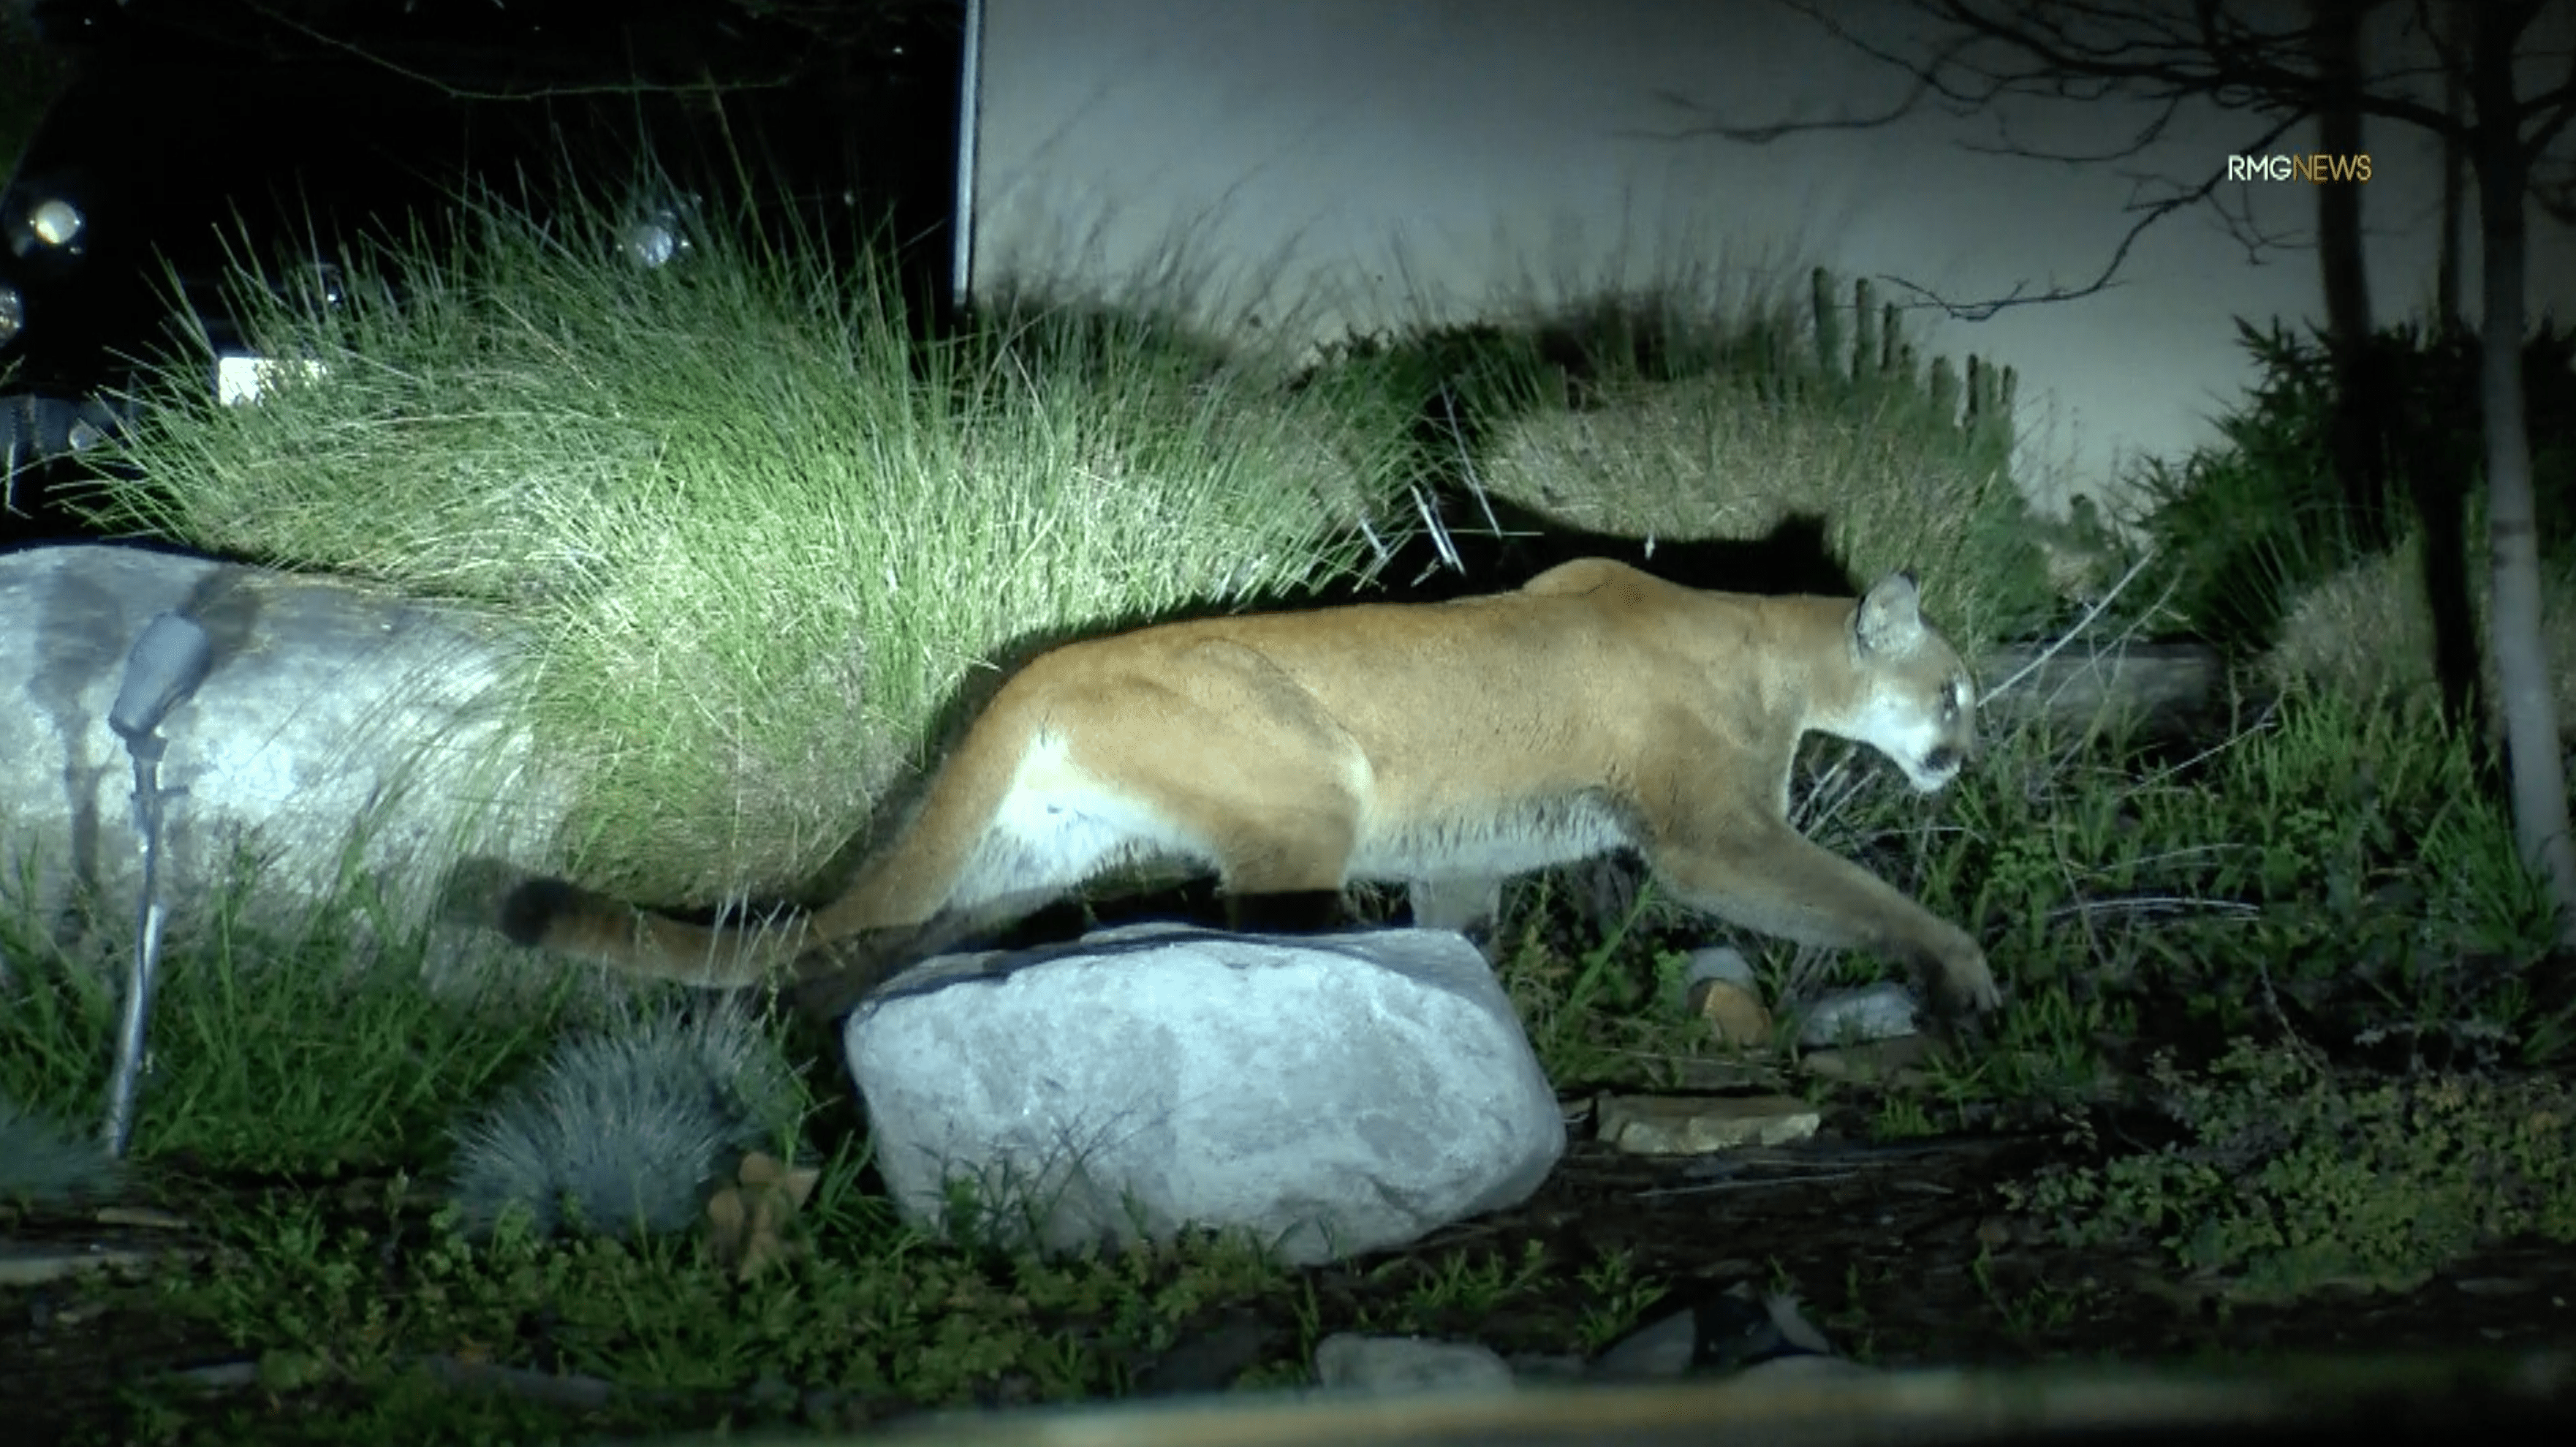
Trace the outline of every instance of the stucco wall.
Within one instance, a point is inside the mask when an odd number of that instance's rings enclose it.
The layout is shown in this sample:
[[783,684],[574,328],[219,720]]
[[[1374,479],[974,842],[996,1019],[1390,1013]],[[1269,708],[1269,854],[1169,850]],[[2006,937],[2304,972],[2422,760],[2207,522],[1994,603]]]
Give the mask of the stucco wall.
[[[1815,262],[1973,299],[2091,279],[2128,229],[2140,171],[2196,180],[2262,130],[2260,118],[2197,111],[2136,158],[2070,164],[1970,152],[1960,142],[1995,142],[1997,118],[1923,112],[1882,128],[1816,130],[1763,145],[1671,134],[1707,120],[1677,96],[1743,124],[1870,114],[1902,98],[1907,81],[1779,5],[1673,0],[1088,0],[1078,5],[986,0],[972,266],[979,291],[1033,278],[1109,290],[1178,269],[1197,278],[1208,314],[1305,338],[1420,316],[1457,317],[1502,299],[1612,280],[1751,269],[1796,279]],[[2309,317],[2319,294],[2312,252],[2287,248],[2255,264],[2210,214],[2170,218],[2139,241],[2113,290],[2076,302],[2009,309],[1977,324],[1915,313],[1915,334],[1935,350],[1993,356],[2021,372],[2022,476],[2042,498],[2103,489],[2134,452],[2175,452],[2208,436],[2208,415],[2250,375],[2229,318]],[[2384,319],[2419,310],[2432,294],[2438,155],[2424,136],[2374,122],[2365,203],[2375,304]],[[2127,140],[2154,113],[2139,105],[2013,110],[2012,137],[2035,146],[2099,152]],[[2534,298],[2568,312],[2576,251],[2564,229],[2535,216]],[[2292,183],[2247,188],[2257,221],[2300,241],[2315,212],[2310,188]],[[1904,25],[1896,6],[1832,5],[1855,28],[1886,37]],[[2293,133],[2277,150],[2311,150],[2313,134]]]

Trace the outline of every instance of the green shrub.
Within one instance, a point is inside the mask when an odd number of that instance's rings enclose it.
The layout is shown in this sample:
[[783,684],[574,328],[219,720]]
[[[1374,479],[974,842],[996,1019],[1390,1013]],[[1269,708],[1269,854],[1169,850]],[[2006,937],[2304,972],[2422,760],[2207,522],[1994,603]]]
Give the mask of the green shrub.
[[[2321,581],[2293,592],[2273,645],[2256,662],[2261,678],[2275,690],[2305,686],[2428,716],[2441,705],[2434,624],[2426,590],[2425,534],[2419,527],[2386,553],[2360,560]],[[2576,553],[2563,552],[2542,560],[2543,642],[2556,695],[2562,734],[2576,736]],[[2484,725],[2491,740],[2502,739],[2492,652],[2481,648],[2477,661],[2486,707]],[[2487,578],[2471,573],[2467,598],[2478,637],[2483,638],[2492,595]],[[2479,536],[2474,506],[2471,538]]]
[[2405,1289],[2481,1245],[2525,1233],[2576,1243],[2576,1094],[2555,1078],[2492,1079],[2454,1074],[2372,1080],[2329,1073],[2305,1050],[2240,1041],[2202,1078],[2188,1078],[2163,1059],[2154,1072],[2166,1112],[2189,1133],[2186,1141],[2090,1167],[2053,1166],[2007,1192],[2017,1208],[2036,1212],[2065,1244],[2086,1247],[2154,1240],[2188,1270],[2220,1279],[2232,1294],[2255,1299],[2292,1297],[2327,1285]]
[[669,1233],[698,1225],[706,1187],[753,1149],[785,1150],[807,1105],[772,1033],[742,1009],[717,1008],[691,1016],[664,1008],[626,1024],[560,1041],[536,1075],[507,1092],[488,1113],[458,1132],[453,1192],[466,1228],[487,1235],[510,1206],[524,1207],[539,1236],[569,1225],[602,1232]]
[[79,1131],[62,1122],[30,1114],[5,1100],[0,1100],[0,1206],[61,1207],[114,1194],[123,1177],[122,1163],[107,1153],[94,1130]]
[[[2242,656],[2270,646],[2297,595],[2363,560],[2381,555],[2420,524],[2415,493],[2463,501],[2475,495],[2484,471],[2476,338],[2464,332],[2428,335],[2410,324],[2376,332],[2349,362],[2379,377],[2382,395],[2371,401],[2366,446],[2379,454],[2385,491],[2361,496],[2360,480],[2337,477],[2333,446],[2340,381],[2331,348],[2321,340],[2296,338],[2277,322],[2266,332],[2239,321],[2240,339],[2262,372],[2246,403],[2220,420],[2221,444],[2196,450],[2178,467],[2152,463],[2143,481],[2146,529],[2175,575],[2171,607],[2188,630]],[[2524,347],[2524,378],[2544,554],[2563,553],[2576,535],[2576,334],[2544,325]]]
[[1941,360],[1926,374],[1862,285],[1847,308],[1818,271],[1808,295],[1788,301],[1740,284],[1720,295],[1712,283],[1585,297],[1511,324],[1436,328],[1355,349],[1347,358],[1378,367],[1387,387],[1416,399],[1428,422],[1419,463],[1564,527],[1668,541],[1764,539],[1796,519],[1821,519],[1827,553],[1862,586],[1902,566],[1919,570],[1932,611],[1964,646],[2031,632],[2058,611],[2031,511],[2011,475],[2010,376],[1972,358],[1963,371]]

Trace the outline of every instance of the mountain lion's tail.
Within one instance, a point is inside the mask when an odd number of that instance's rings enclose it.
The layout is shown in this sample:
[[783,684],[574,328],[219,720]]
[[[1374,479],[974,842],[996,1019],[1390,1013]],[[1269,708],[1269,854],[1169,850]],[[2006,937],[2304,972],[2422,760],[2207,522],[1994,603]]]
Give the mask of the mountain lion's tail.
[[710,988],[738,988],[765,983],[782,975],[804,948],[808,933],[803,918],[789,917],[769,924],[716,928],[675,921],[555,878],[534,878],[512,886],[499,902],[496,920],[501,933],[514,943],[611,965],[633,974]]
[[917,813],[871,859],[845,894],[807,914],[784,912],[764,921],[716,928],[674,920],[554,878],[531,878],[489,860],[469,866],[487,918],[514,943],[610,965],[632,974],[708,988],[740,988],[789,980],[880,978],[896,963],[918,959],[1053,895],[953,901],[952,893],[1006,796],[1037,726],[1038,712],[1008,697],[1000,698],[932,778]]

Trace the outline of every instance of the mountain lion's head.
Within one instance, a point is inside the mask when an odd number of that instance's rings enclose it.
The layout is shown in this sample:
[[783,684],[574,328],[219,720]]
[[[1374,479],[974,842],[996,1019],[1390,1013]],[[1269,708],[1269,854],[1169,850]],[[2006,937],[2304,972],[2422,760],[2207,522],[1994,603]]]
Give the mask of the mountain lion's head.
[[1951,782],[1975,751],[1975,691],[1971,675],[1953,646],[1921,618],[1917,581],[1910,572],[1898,572],[1880,581],[1860,600],[1848,639],[1856,689],[1847,706],[1825,731],[1875,747],[1900,766],[1917,789],[1932,792]]

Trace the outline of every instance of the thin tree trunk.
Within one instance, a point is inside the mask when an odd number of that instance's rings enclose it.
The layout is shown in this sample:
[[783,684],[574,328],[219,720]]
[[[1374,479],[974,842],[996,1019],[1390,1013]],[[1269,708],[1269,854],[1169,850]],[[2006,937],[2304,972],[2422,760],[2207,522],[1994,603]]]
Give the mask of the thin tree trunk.
[[[2362,186],[2344,181],[2316,186],[2319,259],[2324,284],[2328,339],[2339,346],[2356,347],[2364,343],[2373,329],[2362,241]],[[2361,82],[2360,27],[2367,8],[2350,0],[2310,0],[2310,44],[2325,98],[2318,115],[2318,149],[2332,156],[2351,156],[2364,150],[2363,118],[2357,104]]]
[[[2440,137],[2443,152],[2436,279],[2435,320],[2440,335],[2455,333],[2464,319],[2462,288],[2462,239],[2466,223],[2465,202],[2468,164],[2467,147],[2456,133]],[[2443,99],[2444,114],[2456,127],[2467,123],[2466,82],[2458,66],[2444,66]],[[2452,43],[2464,38],[2465,6],[2456,3],[2450,9]]]
[[[2363,556],[2391,547],[2400,531],[2391,453],[2400,419],[2393,404],[2394,370],[2375,344],[2362,231],[2363,186],[2330,180],[2315,187],[2317,256],[2323,286],[2325,355],[2332,372],[2332,409],[2326,420],[2325,463],[2340,502],[2340,519],[2326,533]],[[2331,156],[2351,156],[2364,150],[2363,118],[2357,104],[2361,82],[2361,23],[2368,7],[2350,0],[2309,0],[2307,42],[2322,94],[2317,117],[2317,150]]]
[[2560,944],[2576,949],[2576,839],[2571,839],[2565,769],[2554,692],[2543,641],[2538,542],[2521,362],[2525,299],[2525,190],[2527,159],[2519,132],[2512,50],[2515,27],[2497,23],[2490,12],[2479,14],[2469,81],[2476,110],[2475,153],[2482,239],[2481,406],[2488,490],[2492,583],[2490,640],[2497,667],[2515,834],[2522,857],[2545,880],[2557,909]]
[[[2385,399],[2401,442],[2389,462],[2401,471],[2423,535],[2425,595],[2433,630],[2435,674],[2445,717],[2480,744],[2486,740],[2484,699],[2473,591],[2476,584],[2465,530],[2469,481],[2442,461],[2436,422],[2419,408],[2409,411],[2402,397]],[[2465,323],[2462,293],[2463,241],[2467,234],[2468,146],[2457,132],[2441,136],[2442,175],[2433,334],[2428,340],[2434,356],[2447,358]],[[2465,127],[2470,116],[2464,62],[2443,66],[2443,111],[2454,126]],[[2474,17],[2466,9],[2474,0],[2451,0],[2439,12],[2444,44],[2454,49],[2473,40]],[[2481,764],[2493,761],[2481,750]]]

